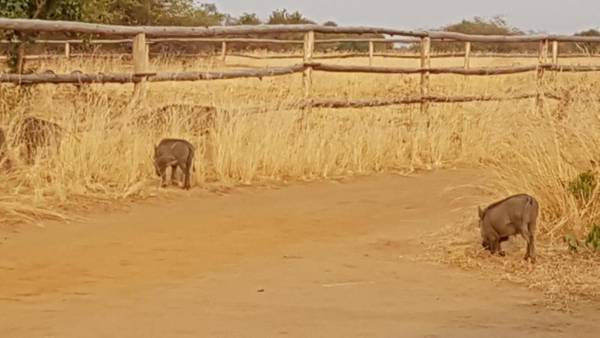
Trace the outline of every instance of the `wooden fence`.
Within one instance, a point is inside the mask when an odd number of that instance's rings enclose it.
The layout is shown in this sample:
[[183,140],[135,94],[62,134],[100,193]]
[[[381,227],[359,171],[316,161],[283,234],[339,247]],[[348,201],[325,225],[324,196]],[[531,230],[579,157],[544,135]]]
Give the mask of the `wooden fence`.
[[[30,32],[67,32],[121,37],[114,40],[94,40],[97,44],[131,43],[134,72],[129,74],[84,74],[80,73],[62,74],[45,73],[39,74],[0,74],[0,83],[11,83],[23,85],[43,84],[134,83],[134,98],[143,97],[148,82],[213,80],[252,77],[257,78],[303,73],[305,107],[367,107],[406,104],[420,104],[422,112],[427,112],[428,103],[514,100],[535,98],[538,106],[542,106],[544,97],[556,98],[544,92],[543,85],[544,74],[548,72],[591,72],[600,71],[600,66],[558,66],[559,42],[600,42],[600,37],[590,37],[547,35],[508,36],[470,35],[447,32],[408,31],[369,27],[333,27],[314,25],[272,25],[216,27],[175,27],[102,25],[76,22],[0,18],[0,30],[12,30]],[[303,58],[302,62],[293,66],[216,72],[152,72],[149,68],[149,44],[169,41],[221,42],[221,58],[226,58],[228,42],[254,42],[303,45],[303,54],[294,57]],[[312,75],[314,71],[327,72],[393,74],[420,74],[420,97],[400,98],[392,100],[348,101],[314,99],[312,92]],[[467,76],[482,76],[515,74],[535,72],[537,81],[536,92],[504,97],[494,96],[471,96],[441,97],[430,94],[429,81],[431,75],[446,74],[455,74]],[[534,42],[539,43],[538,55],[526,55],[538,58],[537,65],[493,68],[471,68],[471,42],[497,43]],[[316,56],[314,52],[316,43],[340,42],[355,41],[369,42],[369,66],[337,65],[316,62],[315,59],[341,56]],[[388,67],[374,67],[372,61],[375,55],[373,45],[378,42],[418,43],[421,47],[419,55],[405,55],[400,57],[419,58],[420,68]],[[464,67],[442,68],[431,67],[431,58],[436,57],[448,57],[448,55],[435,55],[431,53],[431,41],[452,41],[464,43],[464,63]],[[404,37],[397,39],[339,39],[315,40],[315,33],[344,34],[384,34]],[[304,33],[304,41],[288,40],[231,38],[230,36],[250,34],[256,35],[267,34],[271,35],[284,33]],[[83,43],[83,40],[45,40],[44,43],[65,44],[65,56],[69,56],[72,43]]]

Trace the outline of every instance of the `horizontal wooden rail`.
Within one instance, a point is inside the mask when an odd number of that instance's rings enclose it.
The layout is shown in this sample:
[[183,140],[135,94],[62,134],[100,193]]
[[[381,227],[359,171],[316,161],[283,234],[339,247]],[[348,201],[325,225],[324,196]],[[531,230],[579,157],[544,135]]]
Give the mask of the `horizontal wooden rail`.
[[10,30],[36,32],[71,32],[89,34],[132,36],[143,33],[148,37],[212,37],[229,35],[262,34],[305,33],[310,32],[340,34],[382,34],[418,37],[424,36],[428,33],[403,30],[371,27],[336,27],[316,25],[255,25],[200,27],[160,26],[132,26],[97,24],[68,21],[61,21],[0,18],[0,30]]
[[[42,73],[21,75],[17,74],[0,74],[0,83],[12,83],[25,85],[34,84],[68,84],[97,83],[135,83],[140,82],[142,78],[146,78],[150,82],[211,80],[243,78],[259,78],[299,73],[310,67],[315,71],[354,73],[392,74],[420,74],[426,72],[433,74],[451,74],[476,76],[481,75],[495,75],[516,74],[537,71],[539,66],[500,67],[496,68],[426,68],[375,67],[334,65],[311,62],[285,67],[280,67],[234,70],[222,72],[165,72],[146,74],[142,75],[121,73],[109,74],[86,74],[80,73],[64,74]],[[600,65],[561,66],[548,64],[541,66],[544,70],[559,72],[600,72]]]
[[[292,54],[284,55],[286,54],[274,55],[257,55],[237,53],[229,53],[228,56],[233,56],[260,60],[263,59],[299,59],[303,58],[303,54]],[[339,59],[352,58],[369,57],[369,54],[365,53],[333,53],[331,54],[322,54],[313,56],[313,59]],[[378,57],[388,58],[411,59],[419,59],[421,55],[413,54],[389,53],[373,53],[373,56]],[[441,58],[464,57],[464,53],[441,53],[437,54],[432,54],[430,58]]]
[[600,71],[600,65],[547,65],[546,69],[557,72],[593,72]]
[[[218,43],[226,42],[235,43],[256,43],[279,44],[303,44],[303,40],[268,39],[254,38],[184,38],[162,38],[148,39],[148,43],[181,42],[195,42]],[[37,39],[29,42],[40,44],[63,44],[67,43],[74,44],[81,44],[85,43],[94,44],[115,44],[132,43],[133,39],[96,39],[92,40],[76,39],[55,40]],[[332,43],[351,42],[366,43],[370,42],[379,43],[418,43],[419,39],[389,39],[375,38],[371,39],[365,38],[346,38],[344,39],[327,39],[315,40],[315,43]],[[0,44],[19,43],[19,40],[0,40]]]
[[329,43],[352,42],[359,42],[366,43],[370,42],[379,43],[418,43],[421,41],[418,39],[414,39],[406,38],[402,39],[394,38],[387,39],[377,38],[342,38],[340,39],[323,39],[315,40],[315,43]]
[[428,71],[431,74],[446,74],[469,75],[499,75],[523,73],[536,71],[538,66],[537,65],[529,66],[506,67],[490,68],[472,68],[468,69],[460,68],[430,68],[426,69],[422,68],[392,67],[375,67],[363,66],[341,65],[326,64],[318,63],[311,63],[310,66],[317,71],[332,72],[355,73],[367,73],[390,74],[420,74]]
[[312,107],[329,108],[356,108],[379,107],[395,105],[418,104],[422,103],[424,101],[432,103],[461,103],[470,102],[493,101],[504,101],[513,100],[532,99],[537,97],[537,94],[522,94],[524,95],[510,96],[458,96],[452,97],[432,96],[392,99],[370,100],[314,100],[310,103]]
[[18,74],[0,74],[0,82],[25,85],[34,84],[73,84],[96,83],[136,83],[145,78],[150,82],[179,81],[215,80],[224,79],[249,78],[247,77],[259,78],[284,75],[302,72],[306,68],[301,64],[288,67],[279,67],[255,69],[250,69],[220,72],[166,72],[143,74],[126,74],[122,73],[108,74],[86,74],[82,73],[60,74],[45,73],[20,75]]
[[370,27],[336,27],[317,25],[275,25],[196,27],[152,26],[131,26],[96,24],[79,22],[0,18],[0,30],[10,30],[34,32],[70,32],[75,33],[126,36],[133,36],[143,33],[149,38],[186,37],[214,37],[232,35],[260,34],[305,33],[309,32],[339,34],[382,34],[413,37],[428,37],[434,40],[444,40],[478,42],[498,43],[507,42],[539,42],[545,40],[563,42],[600,42],[600,37],[551,35],[512,35],[508,36],[496,35],[474,35],[450,32],[436,31],[415,31]]

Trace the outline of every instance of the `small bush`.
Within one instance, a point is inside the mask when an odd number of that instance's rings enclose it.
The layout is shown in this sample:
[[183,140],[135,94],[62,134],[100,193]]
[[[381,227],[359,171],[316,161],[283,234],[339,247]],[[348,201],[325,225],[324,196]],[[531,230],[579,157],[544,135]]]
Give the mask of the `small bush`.
[[578,240],[576,236],[572,234],[568,234],[564,236],[564,241],[568,247],[570,251],[577,252],[581,249],[584,248],[592,250],[600,251],[600,226],[594,223],[591,227],[590,231],[585,240]]
[[591,171],[588,171],[581,173],[574,179],[570,182],[568,186],[568,190],[580,201],[584,203],[589,202],[597,185],[595,174]]
[[588,235],[586,239],[586,244],[589,248],[597,250],[600,250],[600,226],[594,224]]

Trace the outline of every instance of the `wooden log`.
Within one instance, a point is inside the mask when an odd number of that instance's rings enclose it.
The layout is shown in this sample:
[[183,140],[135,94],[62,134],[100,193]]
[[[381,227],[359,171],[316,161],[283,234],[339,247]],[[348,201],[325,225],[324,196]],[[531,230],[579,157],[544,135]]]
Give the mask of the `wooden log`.
[[70,58],[70,43],[68,42],[66,42],[64,46],[64,50],[65,58],[68,59]]
[[225,41],[222,42],[221,51],[221,60],[224,64],[226,62],[227,50],[227,42]]
[[374,43],[373,41],[369,41],[369,66],[373,66],[374,48]]
[[300,45],[304,44],[302,40],[269,39],[253,38],[155,38],[153,39],[149,39],[150,43],[180,42],[200,42],[213,43],[218,44],[223,42],[232,43],[246,43],[250,44],[254,43],[265,44],[274,44],[293,45],[295,44]]
[[464,69],[468,70],[470,68],[470,64],[471,46],[471,42],[467,41],[466,43],[465,41],[465,46],[464,65]]
[[526,42],[540,42],[546,40],[554,40],[562,42],[600,42],[600,37],[596,36],[592,37],[582,36],[547,35],[476,35],[451,32],[433,31],[428,31],[426,35],[435,40],[445,40],[447,39],[455,41],[464,41],[490,43],[503,43]]
[[305,68],[302,64],[285,67],[279,67],[267,68],[251,69],[222,72],[190,72],[168,73],[158,73],[157,75],[149,77],[149,82],[180,81],[216,80],[246,78],[256,78],[260,79],[267,77],[279,76],[303,72]]
[[229,35],[268,34],[299,33],[305,33],[309,32],[339,34],[382,34],[421,37],[428,33],[372,27],[335,27],[310,24],[290,25],[251,25],[229,26],[197,27],[165,26],[132,26],[97,24],[70,21],[17,19],[0,18],[0,30],[10,30],[36,32],[70,32],[90,34],[132,36],[143,33],[148,37],[213,37]]
[[600,65],[553,65],[549,68],[546,68],[552,71],[559,72],[596,72],[600,71]]
[[354,108],[377,107],[396,105],[419,104],[425,101],[432,103],[462,103],[471,102],[494,101],[504,101],[513,100],[532,99],[537,97],[537,94],[522,94],[524,95],[510,96],[464,96],[448,97],[434,96],[392,99],[372,100],[354,100],[350,101],[344,100],[317,100],[313,101],[313,107],[326,108]]
[[305,67],[303,79],[304,81],[304,86],[305,94],[304,92],[305,99],[309,100],[311,99],[312,85],[312,74],[313,70],[310,64],[312,62],[314,50],[314,41],[315,33],[312,31],[310,31],[305,34],[304,47],[304,52],[303,59],[305,64],[307,64]]
[[452,32],[434,31],[412,31],[374,27],[335,27],[310,24],[296,25],[249,25],[204,27],[152,26],[133,26],[111,25],[53,20],[41,20],[0,18],[0,30],[10,30],[28,32],[70,32],[88,34],[134,36],[143,33],[148,37],[213,37],[231,35],[265,34],[302,33],[311,32],[337,34],[382,34],[415,37],[428,37],[434,40],[451,41],[463,41],[496,43],[509,42],[536,42],[546,40],[555,40],[561,42],[600,42],[600,37],[594,36],[529,35],[512,35],[508,36],[494,35],[472,35]]
[[[539,67],[535,65],[529,66],[499,67],[489,68],[472,68],[467,70],[462,67],[442,68],[430,68],[426,69],[422,68],[392,67],[374,67],[347,65],[326,64],[314,62],[306,65],[311,67],[317,71],[347,73],[362,73],[385,74],[420,74],[424,73],[435,74],[444,74],[467,75],[477,76],[498,75],[507,75],[531,72],[536,71]],[[551,65],[545,65],[546,69]]]
[[[430,77],[429,68],[431,68],[430,50],[431,46],[431,39],[428,37],[423,37],[421,40],[421,55],[420,64],[423,71],[421,72],[420,89],[420,93],[422,98],[428,97],[429,93],[429,79]],[[421,104],[421,113],[427,114],[428,108],[427,101],[424,99]],[[429,126],[429,120],[428,123]]]
[[[132,51],[134,74],[144,74],[148,73],[149,69],[149,49],[146,43],[146,38],[145,34],[141,33],[134,38]],[[147,84],[146,86],[145,76],[139,80],[141,81],[135,83],[132,101],[132,104],[135,104],[140,101],[144,100]]]
[[421,39],[410,38],[406,38],[402,39],[394,38],[387,39],[383,38],[378,39],[362,38],[342,38],[338,39],[325,39],[315,40],[315,43],[328,43],[351,42],[363,42],[386,43],[419,43]]
[[283,55],[254,55],[248,54],[234,53],[230,53],[227,55],[237,57],[253,59],[259,60],[278,59],[303,59],[304,55],[303,54]]
[[554,65],[558,65],[558,41],[552,41],[552,64]]
[[229,71],[225,72],[171,72],[132,74],[117,73],[113,74],[85,74],[81,73],[69,74],[48,74],[44,73],[23,75],[15,74],[0,74],[0,83],[11,83],[27,85],[42,84],[89,84],[96,83],[100,84],[105,83],[138,83],[147,78],[148,82],[187,81],[216,80],[246,78],[259,78],[292,74],[301,72],[305,69],[303,65],[296,65],[288,67],[262,68],[258,69]]
[[[0,74],[0,83],[10,83],[31,85],[36,84],[73,84],[96,83],[138,83],[146,76],[148,82],[183,81],[217,80],[243,78],[259,78],[285,75],[303,72],[305,68],[301,63],[290,67],[280,67],[251,69],[222,72],[179,72],[143,73],[141,77],[134,74],[30,74],[23,75],[13,74]],[[596,66],[559,66],[545,65],[546,69],[559,72],[600,72],[600,65]],[[467,71],[462,68],[430,68],[430,73],[447,74],[466,74],[477,71],[477,75],[487,75],[479,72],[479,69],[471,69]],[[488,69],[483,69],[488,75],[513,74],[536,70],[537,66],[524,66],[503,69],[499,72],[492,72]],[[312,63],[311,66],[316,70],[326,69],[333,67],[356,68],[361,66],[322,65],[317,63]],[[403,72],[378,72],[382,73],[409,74],[416,74],[420,73],[419,69],[401,69]],[[373,68],[377,70],[388,69],[381,67],[361,67],[365,72],[370,73],[369,68]],[[354,69],[349,72],[358,72]]]
[[[263,59],[299,59],[303,58],[303,54],[279,55],[263,55],[265,56],[237,53],[229,53],[228,55],[233,56],[254,59],[260,60]],[[368,57],[368,54],[360,53],[346,53],[340,54],[334,53],[336,54],[322,54],[313,56],[313,60],[320,59],[322,60],[327,59],[340,59],[364,57]],[[421,58],[420,54],[383,53],[373,53],[374,57],[406,59],[419,59]],[[440,53],[436,54],[431,54],[429,58],[445,58],[464,57],[465,53]],[[489,57],[531,57],[538,58],[537,54],[528,55],[524,54],[512,55],[497,54]],[[475,55],[475,57],[488,57],[488,55]]]

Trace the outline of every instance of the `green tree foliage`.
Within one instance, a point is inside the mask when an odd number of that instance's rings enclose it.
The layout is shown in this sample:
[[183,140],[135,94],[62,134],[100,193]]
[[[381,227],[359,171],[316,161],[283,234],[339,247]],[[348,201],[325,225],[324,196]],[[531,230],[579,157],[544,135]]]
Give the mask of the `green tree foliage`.
[[521,35],[524,33],[516,28],[509,25],[503,17],[498,16],[491,19],[485,19],[480,17],[476,17],[471,20],[464,20],[459,23],[444,27],[445,31],[462,33],[467,34],[492,35]]
[[237,20],[237,24],[242,25],[260,25],[262,22],[258,16],[254,13],[243,13]]
[[208,26],[219,25],[223,23],[226,16],[218,11],[214,4],[202,4],[198,5],[196,1],[192,0],[87,0],[83,8],[84,20],[90,22],[130,25],[163,25],[186,26]]
[[[17,18],[44,19],[58,20],[56,19],[69,20],[80,20],[82,11],[81,1],[76,0],[0,0],[0,17]],[[23,73],[25,69],[25,59],[24,57],[27,45],[27,41],[32,37],[32,34],[26,34],[12,31],[4,34],[4,38],[11,40],[19,40],[19,43],[11,43],[8,47],[7,53],[8,55],[8,65],[11,72]]]
[[290,13],[285,9],[280,9],[272,12],[267,22],[267,24],[273,25],[278,24],[285,24],[283,25],[290,24],[313,24],[314,22],[310,20],[303,16],[300,12],[296,11]]
[[81,15],[82,1],[78,0],[0,0],[0,17],[17,18],[52,19],[73,20],[78,20]]
[[[497,16],[490,19],[478,17],[468,20],[463,20],[458,23],[449,25],[442,28],[443,31],[453,32],[467,34],[490,35],[522,35],[525,33],[512,26],[501,16]],[[472,50],[475,52],[481,51],[494,52],[531,52],[537,50],[537,44],[527,43],[472,43]],[[434,50],[446,52],[460,52],[464,50],[464,43],[440,42],[433,42],[432,46]]]
[[[585,43],[571,44],[571,49],[579,51],[590,54],[600,53],[600,43],[593,43],[587,42]],[[600,36],[600,31],[595,29],[588,29],[590,30],[583,31],[575,34],[576,36],[591,37],[595,37]]]

